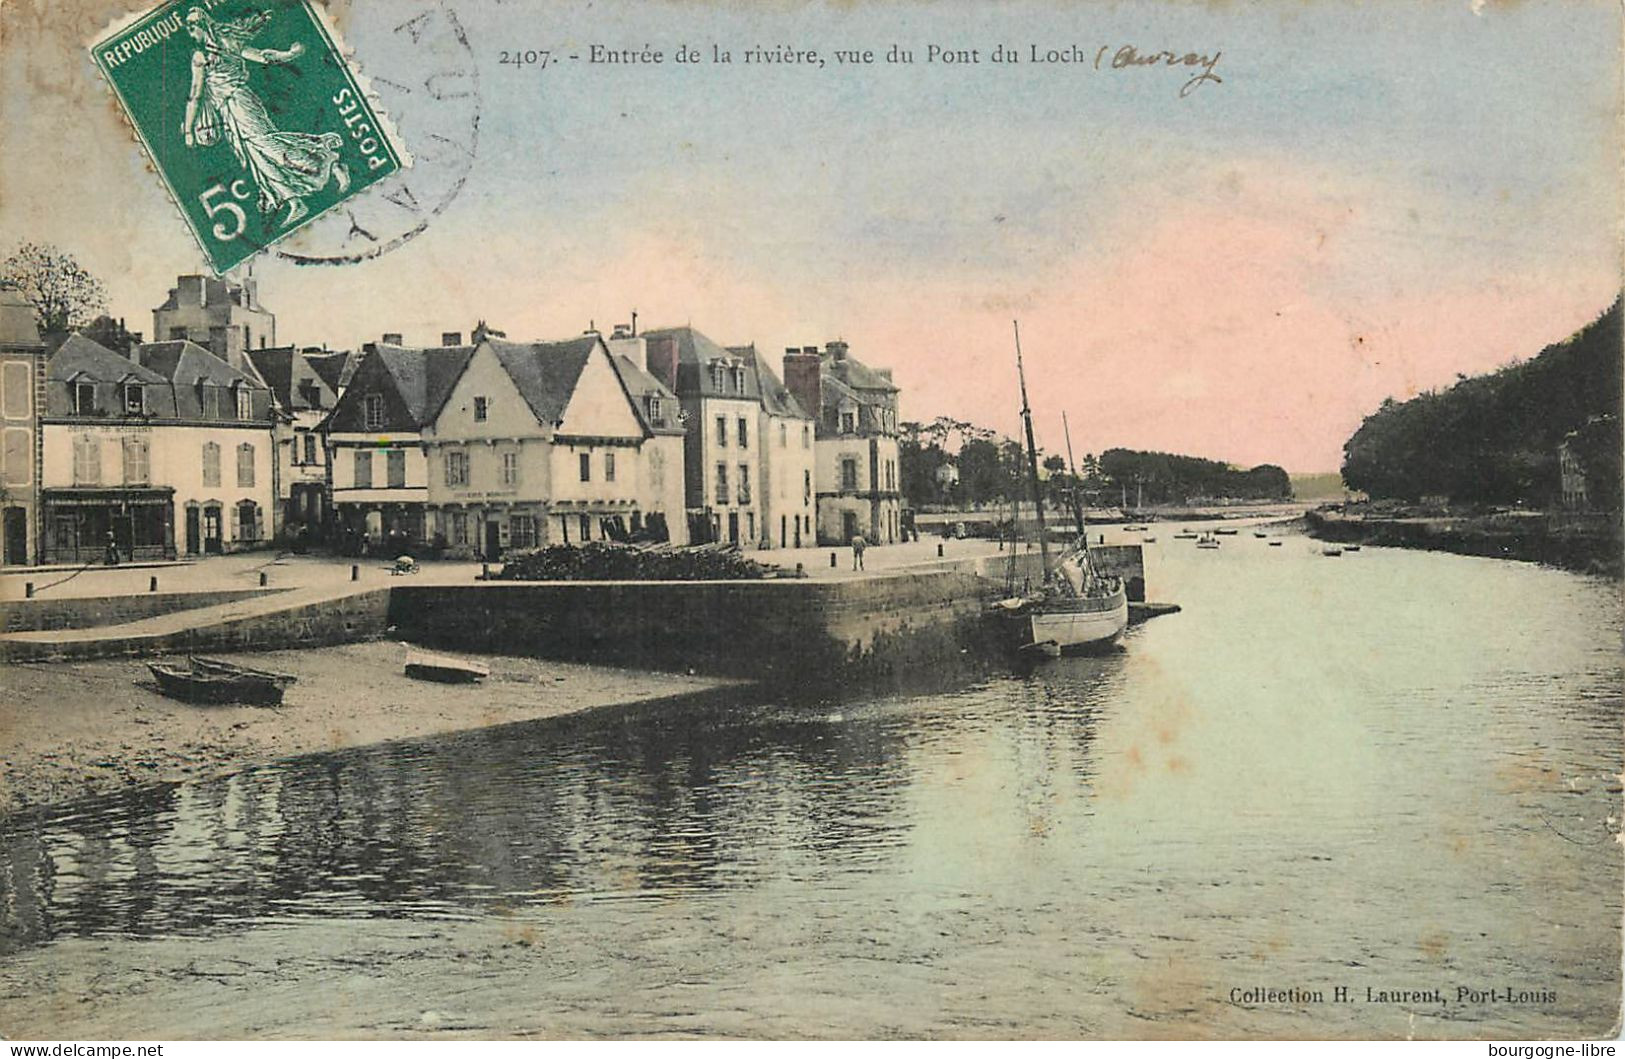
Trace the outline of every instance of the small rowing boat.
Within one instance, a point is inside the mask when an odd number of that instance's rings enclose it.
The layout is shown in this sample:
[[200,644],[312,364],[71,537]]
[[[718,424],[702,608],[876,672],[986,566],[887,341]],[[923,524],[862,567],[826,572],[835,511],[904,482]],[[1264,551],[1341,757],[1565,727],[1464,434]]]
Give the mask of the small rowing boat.
[[202,704],[280,705],[286,687],[295,682],[296,677],[245,667],[213,659],[191,658],[187,667],[163,662],[150,662],[147,666],[162,693],[178,700]]

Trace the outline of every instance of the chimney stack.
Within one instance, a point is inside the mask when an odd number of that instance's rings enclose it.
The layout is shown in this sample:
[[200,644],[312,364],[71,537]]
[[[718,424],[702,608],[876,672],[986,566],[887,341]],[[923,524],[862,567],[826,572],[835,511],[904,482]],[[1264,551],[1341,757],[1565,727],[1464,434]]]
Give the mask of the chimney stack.
[[441,332],[441,345],[445,347],[453,347],[462,345],[462,334],[458,331]]
[[848,350],[848,343],[842,340],[832,340],[826,344],[826,350],[832,358],[837,361],[841,361],[845,360]]
[[676,334],[657,334],[652,338],[640,336],[638,341],[645,344],[646,370],[664,385],[675,393],[678,361],[678,346]]
[[804,413],[816,420],[821,416],[821,360],[816,347],[804,347],[800,353],[793,347],[788,347],[783,360],[784,383]]
[[381,337],[381,344],[399,346],[404,344],[402,340],[402,333],[390,332],[384,332]]

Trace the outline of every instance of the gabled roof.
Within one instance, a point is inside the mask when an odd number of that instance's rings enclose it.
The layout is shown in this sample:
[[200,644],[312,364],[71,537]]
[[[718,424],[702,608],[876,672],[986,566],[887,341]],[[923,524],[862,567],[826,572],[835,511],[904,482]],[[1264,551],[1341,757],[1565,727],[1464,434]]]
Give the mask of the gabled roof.
[[[281,407],[287,410],[301,410],[314,408],[331,409],[336,403],[336,395],[310,362],[310,355],[301,353],[290,346],[252,350],[246,355],[274,394]],[[310,399],[313,392],[317,398],[315,403]]]
[[385,418],[380,430],[387,432],[417,432],[436,418],[476,348],[463,346],[416,348],[378,344],[362,357],[347,388],[328,419],[329,429],[342,432],[368,432],[361,409],[367,395],[378,394],[385,399]]
[[349,383],[361,358],[356,353],[340,351],[320,354],[305,354],[305,359],[321,380],[335,395],[340,393]]
[[751,346],[737,348],[739,352],[746,357],[756,376],[756,385],[764,408],[770,415],[808,419],[813,418],[798,402],[752,344]]
[[823,365],[827,376],[838,378],[854,390],[875,390],[887,392],[896,392],[900,390],[890,378],[854,359],[849,355],[837,360],[826,353],[823,357]]
[[485,341],[542,425],[552,427],[560,422],[590,355],[603,341],[598,335],[593,334],[558,342],[517,343],[489,337]]
[[[649,433],[682,435],[686,431],[678,416],[680,406],[674,394],[658,380],[640,368],[628,356],[618,355],[612,358],[625,388],[632,397],[637,416],[644,427]],[[660,415],[650,416],[648,399],[652,396],[660,400]]]

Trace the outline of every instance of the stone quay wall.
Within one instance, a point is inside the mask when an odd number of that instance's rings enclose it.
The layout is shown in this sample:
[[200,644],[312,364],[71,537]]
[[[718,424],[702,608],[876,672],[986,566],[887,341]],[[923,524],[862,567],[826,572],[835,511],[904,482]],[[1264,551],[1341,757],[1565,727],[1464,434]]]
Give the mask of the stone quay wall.
[[785,680],[810,681],[884,675],[901,669],[945,663],[985,646],[984,608],[999,587],[969,571],[933,570],[842,581],[784,580],[683,582],[492,582],[460,586],[403,586],[393,589],[388,619],[404,640],[450,649],[514,654]]
[[186,593],[154,593],[124,596],[14,599],[0,602],[0,616],[3,620],[3,632],[40,631],[86,628],[122,624],[177,611],[207,607],[287,591],[281,588],[265,588]]

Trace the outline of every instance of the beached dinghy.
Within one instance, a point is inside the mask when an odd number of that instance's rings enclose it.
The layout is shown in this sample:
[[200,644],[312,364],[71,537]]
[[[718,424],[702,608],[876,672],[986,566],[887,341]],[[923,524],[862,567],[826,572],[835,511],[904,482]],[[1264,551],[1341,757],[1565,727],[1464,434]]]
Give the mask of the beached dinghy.
[[146,664],[163,694],[182,701],[203,704],[230,704],[277,705],[281,703],[285,688],[296,680],[291,676],[237,666],[215,660],[191,658],[187,667],[161,662]]

